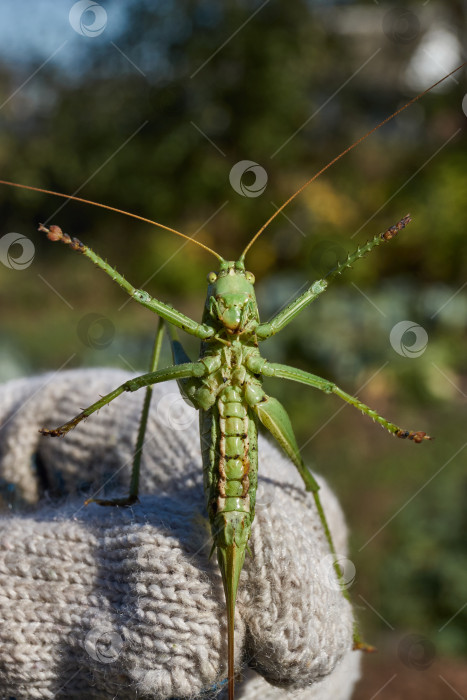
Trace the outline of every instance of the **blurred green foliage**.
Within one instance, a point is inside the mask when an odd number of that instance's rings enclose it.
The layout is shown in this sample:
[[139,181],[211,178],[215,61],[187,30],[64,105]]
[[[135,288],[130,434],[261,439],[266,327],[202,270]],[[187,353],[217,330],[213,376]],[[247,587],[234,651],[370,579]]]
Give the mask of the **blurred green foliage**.
[[[265,355],[334,379],[404,427],[428,430],[437,440],[419,447],[392,439],[337,400],[279,382],[267,385],[288,407],[305,455],[336,489],[348,514],[357,573],[356,589],[397,629],[412,629],[431,637],[439,650],[456,654],[467,652],[467,608],[461,609],[467,588],[464,444],[467,373],[465,346],[467,183],[463,72],[383,128],[327,172],[274,221],[248,255],[248,266],[256,275],[261,316],[265,320],[308,283],[326,273],[346,252],[411,211],[415,221],[393,241],[350,270],[321,300],[263,348]],[[47,64],[0,109],[0,177],[92,199],[149,217],[196,237],[227,257],[235,257],[280,204],[325,163],[417,92],[406,76],[428,40],[442,26],[455,42],[465,24],[465,4],[452,1],[419,5],[398,25],[391,6],[360,3],[270,2],[261,9],[259,3],[180,0],[176,2],[126,2],[123,19],[111,35],[113,6],[107,2],[109,32],[93,38],[70,36],[69,53]],[[156,320],[146,310],[127,304],[124,294],[86,261],[33,232],[37,222],[50,219],[100,252],[134,283],[196,318],[201,318],[206,274],[214,264],[206,253],[158,229],[100,209],[0,186],[2,232],[17,231],[35,241],[35,263],[20,272],[0,264],[0,378],[62,366],[99,365],[145,368]],[[415,359],[398,355],[389,343],[390,328],[406,318],[424,327],[430,338],[425,352]],[[267,191],[255,198],[239,196],[228,183],[232,165],[246,159],[259,163],[268,173]],[[6,98],[44,61],[41,55],[26,52],[20,63],[4,58],[0,68],[0,87]],[[99,348],[77,336],[78,322],[88,313],[100,313],[116,327],[113,341]],[[362,611],[367,638],[385,625],[367,609]],[[195,356],[197,344],[188,337],[186,346]]]

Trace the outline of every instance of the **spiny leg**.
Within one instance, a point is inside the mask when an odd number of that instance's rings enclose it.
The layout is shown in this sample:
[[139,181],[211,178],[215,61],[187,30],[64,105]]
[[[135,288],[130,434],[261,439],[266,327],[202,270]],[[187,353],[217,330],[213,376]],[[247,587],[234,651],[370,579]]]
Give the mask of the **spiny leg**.
[[282,378],[302,383],[320,390],[328,394],[333,393],[368,416],[398,438],[407,439],[411,440],[415,443],[420,443],[426,440],[431,440],[432,438],[422,431],[409,431],[401,428],[386,419],[358,399],[346,393],[335,384],[318,376],[293,367],[276,363],[270,363],[259,357],[252,357],[248,363],[248,367],[252,372],[263,374],[264,376]]
[[136,288],[130,283],[114,268],[88,247],[76,238],[72,238],[62,231],[60,227],[53,225],[48,228],[41,224],[38,230],[46,233],[48,238],[53,242],[60,241],[68,245],[74,250],[80,252],[90,259],[116,282],[136,301],[156,313],[170,323],[201,339],[209,338],[215,333],[211,327],[196,322],[170,306],[152,297],[146,292]]
[[346,269],[351,267],[358,259],[363,257],[376,247],[385,242],[390,240],[411,221],[410,215],[405,215],[396,225],[392,226],[382,233],[378,234],[372,239],[362,246],[359,246],[355,252],[349,255],[345,261],[339,264],[324,278],[313,283],[310,288],[275,316],[270,322],[261,324],[255,330],[259,340],[263,340],[273,335],[281,330],[303,310],[327,289],[330,281],[340,275]]
[[[333,557],[333,565],[345,599],[350,600],[343,572],[340,566],[332,537],[319,494],[319,486],[311,472],[305,464],[300,454],[289,416],[284,408],[277,399],[264,395],[263,400],[253,406],[253,410],[256,412],[262,424],[267,428],[296,466],[304,482],[306,491],[312,493],[323,530],[331,553]],[[364,643],[361,639],[356,626],[354,624],[353,637],[354,648],[371,652],[374,648]]]
[[[132,505],[138,501],[141,459],[149,412],[153,389],[153,385],[148,385],[146,388],[144,401],[140,420],[131,473],[129,495],[125,497],[110,499],[100,499],[90,498],[85,501],[85,505],[93,503],[103,506],[119,506],[123,507]],[[151,360],[149,368],[150,372],[156,371],[159,362],[162,343],[164,332],[164,321],[161,319],[158,326],[154,343]]]
[[38,431],[47,436],[55,437],[64,435],[86,418],[104,406],[108,404],[124,392],[132,392],[144,387],[174,379],[176,380],[189,377],[200,377],[204,375],[206,371],[205,365],[201,362],[187,363],[154,371],[129,380],[84,410],[79,414],[69,421],[55,429],[42,429]]
[[[285,409],[279,401],[273,397],[265,395],[262,401],[253,406],[262,424],[267,428],[296,466],[304,482],[306,490],[313,493],[320,518],[331,552],[336,555],[335,549],[331,534],[318,494],[319,487],[313,475],[302,460],[290,419]],[[339,567],[337,567],[336,572],[341,575]]]

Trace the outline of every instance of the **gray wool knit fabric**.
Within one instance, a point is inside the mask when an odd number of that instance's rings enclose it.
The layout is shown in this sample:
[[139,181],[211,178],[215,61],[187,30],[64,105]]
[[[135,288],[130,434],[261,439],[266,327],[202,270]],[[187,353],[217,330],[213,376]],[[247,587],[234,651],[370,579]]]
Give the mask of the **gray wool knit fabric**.
[[[45,438],[38,433],[38,427],[56,427],[132,376],[116,370],[77,370],[8,382],[0,387],[0,492],[3,509],[0,521],[0,699],[167,699],[224,697],[227,659],[224,601],[221,579],[215,556],[210,558],[211,540],[204,503],[197,412],[182,401],[175,382],[154,387],[142,466],[140,503],[128,509],[82,505],[86,495],[124,495],[128,488],[132,455],[144,393],[125,394],[62,438]],[[247,556],[239,590],[236,619],[236,657],[240,672],[235,695],[239,699],[348,700],[359,675],[360,653],[351,651],[353,614],[338,588],[327,546],[312,497],[306,493],[293,465],[268,440],[260,438],[258,507],[251,538],[252,557]],[[324,481],[319,478],[323,503],[339,554],[346,555],[346,529],[338,502]]]

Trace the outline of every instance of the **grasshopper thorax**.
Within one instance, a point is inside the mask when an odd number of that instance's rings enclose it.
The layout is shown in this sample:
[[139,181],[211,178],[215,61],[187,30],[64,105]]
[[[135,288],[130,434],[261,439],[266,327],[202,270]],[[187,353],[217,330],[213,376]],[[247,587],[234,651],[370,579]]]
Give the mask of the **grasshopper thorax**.
[[253,274],[245,270],[244,261],[222,261],[218,273],[211,272],[208,276],[208,287],[206,305],[210,320],[215,322],[216,326],[222,327],[231,335],[238,335],[248,332],[252,332],[259,321],[254,286],[255,279]]

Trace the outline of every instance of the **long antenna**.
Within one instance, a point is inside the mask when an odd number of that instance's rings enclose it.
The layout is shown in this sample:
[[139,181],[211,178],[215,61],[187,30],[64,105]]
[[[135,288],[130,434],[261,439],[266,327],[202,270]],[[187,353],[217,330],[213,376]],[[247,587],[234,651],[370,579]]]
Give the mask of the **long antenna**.
[[173,233],[197,245],[210,253],[222,261],[223,259],[220,255],[210,248],[202,243],[174,229],[157,222],[112,206],[96,202],[78,197],[65,194],[36,187],[8,181],[0,180],[0,184],[52,195],[79,202],[92,205],[121,214],[125,215],[156,226]]
[[240,258],[243,261],[248,251],[252,246],[261,234],[286,206],[291,202],[307,187],[330,167],[381,127],[398,115],[433,89],[466,65],[466,61],[409,101],[402,107],[386,118],[357,140],[329,162],[322,168],[311,178],[306,182],[279,207],[275,212],[258,231],[253,237],[244,250]]

